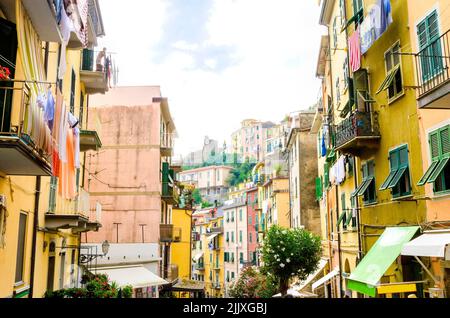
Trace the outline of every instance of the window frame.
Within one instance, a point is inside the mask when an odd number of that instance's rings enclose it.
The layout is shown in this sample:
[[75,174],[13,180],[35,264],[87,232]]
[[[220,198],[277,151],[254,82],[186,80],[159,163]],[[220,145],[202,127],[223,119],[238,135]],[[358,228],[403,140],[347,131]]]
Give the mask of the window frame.
[[[388,105],[394,102],[401,97],[405,95],[404,80],[402,69],[402,55],[397,55],[399,56],[398,60],[398,64],[394,64],[395,63],[393,51],[398,44],[398,52],[401,53],[401,45],[400,40],[396,40],[384,53],[384,62],[386,77],[390,74],[389,73],[395,69],[397,65],[399,65],[399,69],[394,76],[389,86],[385,89],[387,97]],[[396,92],[391,98],[389,95],[389,90],[392,85],[396,91],[396,76],[400,73],[401,85],[401,91]],[[388,55],[392,66],[388,69],[387,61],[386,59]]]
[[[27,244],[27,236],[28,224],[29,220],[28,219],[28,213],[24,212],[25,211],[20,211],[19,215],[18,230],[18,236],[16,252],[15,274],[14,281],[14,286],[19,286],[24,284],[25,269],[25,265],[27,260],[26,254]],[[18,268],[19,264],[19,249],[22,249],[21,256],[22,254],[21,264],[21,268]],[[24,218],[23,231],[23,239],[20,238],[21,233],[22,225],[21,221],[22,217]],[[20,274],[20,279],[17,278]]]
[[[411,195],[412,191],[412,187],[410,170],[409,153],[409,149],[407,143],[397,147],[389,151],[389,163],[392,172],[392,167],[391,154],[398,153],[398,159],[396,171],[397,171],[387,188],[391,190],[392,199],[396,199]],[[401,189],[399,193],[395,191],[400,185],[404,178],[408,178],[408,191],[401,193]],[[407,159],[405,164],[400,163],[400,152],[404,149],[406,149]],[[396,178],[399,173],[403,174],[399,179],[395,184],[396,185],[391,186],[392,181]],[[400,171],[406,168],[404,172]]]

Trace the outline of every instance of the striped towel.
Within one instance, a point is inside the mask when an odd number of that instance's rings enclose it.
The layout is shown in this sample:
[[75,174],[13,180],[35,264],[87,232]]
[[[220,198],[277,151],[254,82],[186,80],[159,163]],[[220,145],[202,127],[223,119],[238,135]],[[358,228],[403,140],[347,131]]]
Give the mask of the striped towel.
[[353,72],[357,71],[360,68],[361,64],[361,53],[360,46],[359,31],[358,29],[349,37],[348,41],[349,53],[349,57],[350,67],[352,71]]

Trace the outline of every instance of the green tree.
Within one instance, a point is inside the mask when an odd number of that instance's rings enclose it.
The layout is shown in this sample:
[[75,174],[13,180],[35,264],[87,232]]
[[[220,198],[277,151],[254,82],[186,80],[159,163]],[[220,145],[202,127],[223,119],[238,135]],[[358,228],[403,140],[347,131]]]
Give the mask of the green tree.
[[200,193],[199,189],[194,189],[192,192],[192,198],[196,204],[201,204],[202,202],[202,197]]
[[228,185],[231,186],[235,186],[239,184],[240,183],[247,181],[248,179],[251,175],[252,170],[255,165],[254,163],[250,163],[247,161],[241,164],[234,164],[234,168],[230,173],[226,181],[227,181]]
[[268,231],[266,237],[263,242],[262,257],[263,264],[262,271],[278,280],[279,290],[284,297],[287,293],[290,279],[297,277],[301,280],[305,280],[309,274],[313,273],[317,268],[321,255],[321,238],[304,229],[288,229],[273,225]]

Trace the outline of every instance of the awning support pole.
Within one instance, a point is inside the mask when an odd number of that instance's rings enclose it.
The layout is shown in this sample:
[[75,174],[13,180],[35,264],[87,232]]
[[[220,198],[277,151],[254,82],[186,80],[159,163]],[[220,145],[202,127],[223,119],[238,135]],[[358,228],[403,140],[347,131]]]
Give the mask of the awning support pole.
[[417,261],[430,276],[435,282],[435,283],[439,283],[439,282],[434,276],[422,262],[418,257],[414,255],[414,257]]

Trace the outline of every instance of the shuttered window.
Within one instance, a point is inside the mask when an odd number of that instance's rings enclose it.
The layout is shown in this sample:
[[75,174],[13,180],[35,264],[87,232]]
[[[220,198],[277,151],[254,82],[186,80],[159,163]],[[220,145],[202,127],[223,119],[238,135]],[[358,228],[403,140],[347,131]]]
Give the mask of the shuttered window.
[[450,166],[448,163],[450,160],[450,125],[447,125],[434,131],[429,134],[429,144],[432,163],[418,183],[418,185],[423,185],[426,183],[434,183],[434,192],[442,192],[450,190]]
[[409,195],[411,192],[410,178],[409,171],[408,153],[408,149],[406,145],[405,145],[390,151],[389,155],[390,167],[390,172],[388,176],[380,188],[380,190],[391,189],[394,198]]
[[385,53],[385,58],[386,76],[376,93],[377,94],[386,89],[388,93],[388,99],[392,100],[399,96],[399,95],[403,94],[403,88],[401,66],[400,54],[400,44],[398,41],[392,48]]
[[435,10],[417,25],[417,32],[420,54],[420,64],[422,72],[422,79],[426,81],[431,79],[442,72],[443,68],[442,53],[442,48],[439,40],[438,18],[436,10]]

